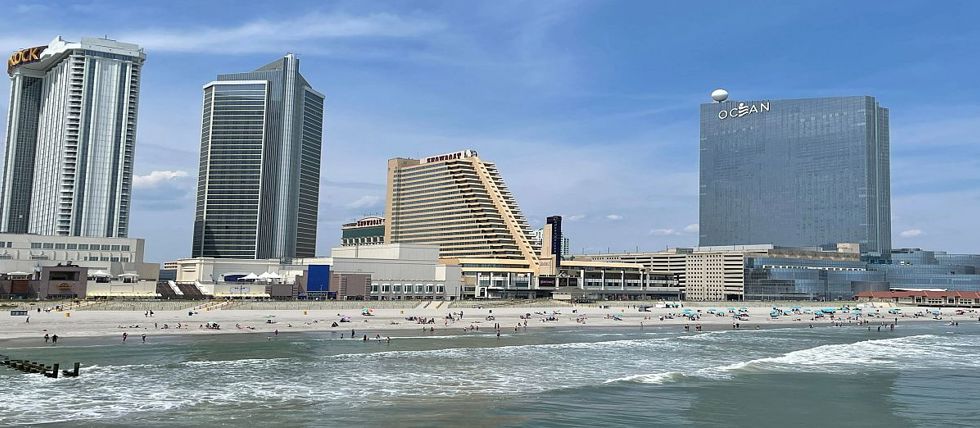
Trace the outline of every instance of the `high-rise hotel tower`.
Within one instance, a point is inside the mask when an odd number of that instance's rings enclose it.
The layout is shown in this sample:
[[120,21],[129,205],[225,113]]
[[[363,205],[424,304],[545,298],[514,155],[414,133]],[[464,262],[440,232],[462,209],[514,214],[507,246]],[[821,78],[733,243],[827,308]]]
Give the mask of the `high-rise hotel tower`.
[[439,244],[441,258],[509,259],[526,261],[531,267],[539,264],[539,254],[532,244],[532,231],[497,169],[494,163],[481,160],[473,149],[419,159],[394,158],[388,161],[386,214],[388,218],[384,239],[385,243],[416,243]]
[[794,247],[823,246],[838,243],[857,243],[865,255],[888,258],[891,247],[890,210],[889,134],[888,109],[880,106],[874,97],[862,96],[762,101],[726,101],[727,94],[719,94],[718,103],[701,104],[700,148],[700,246],[760,244]]
[[11,79],[10,107],[7,119],[6,150],[0,195],[0,232],[101,237],[126,237],[128,233],[140,75],[146,53],[136,45],[98,38],[82,38],[80,42],[68,42],[59,37],[47,45],[24,49],[14,53],[8,60],[8,73]]
[[193,257],[250,258],[271,258],[285,259],[314,256],[316,241],[324,95],[314,90],[299,72],[299,62],[293,54],[289,54],[252,72],[225,74],[204,86],[200,165],[192,253]]

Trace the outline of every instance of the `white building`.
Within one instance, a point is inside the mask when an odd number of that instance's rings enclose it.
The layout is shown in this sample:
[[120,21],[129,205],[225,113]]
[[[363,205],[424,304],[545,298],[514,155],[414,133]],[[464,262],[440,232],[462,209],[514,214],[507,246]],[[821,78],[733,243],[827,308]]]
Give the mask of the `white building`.
[[21,234],[0,233],[0,273],[23,272],[31,273],[40,271],[42,267],[55,266],[68,263],[87,268],[91,272],[100,271],[113,277],[124,275],[134,275],[143,280],[158,280],[159,264],[153,263],[144,263],[144,240],[136,238],[106,238],[63,236],[49,236]]
[[[461,271],[459,265],[439,263],[439,247],[434,245],[408,244],[385,244],[361,247],[339,247],[332,249],[331,257],[295,259],[289,264],[284,264],[278,259],[189,258],[176,261],[176,282],[184,287],[192,283],[205,295],[221,297],[265,297],[269,294],[257,285],[242,289],[243,281],[256,281],[248,278],[266,276],[256,283],[297,285],[313,265],[329,265],[332,274],[367,274],[371,276],[371,292],[366,298],[381,300],[429,299],[443,300],[456,299],[460,294]],[[335,290],[335,284],[330,284],[331,290]]]
[[332,259],[332,270],[336,273],[367,273],[371,275],[371,284],[370,297],[379,300],[428,299],[443,300],[459,299],[461,292],[461,272],[459,264],[443,264],[438,262],[439,246],[418,244],[384,244],[378,245],[333,248],[331,253]]
[[145,53],[138,45],[97,38],[82,38],[80,42],[69,42],[58,37],[47,45],[17,51],[8,61],[11,89],[6,139],[6,152],[0,202],[0,232],[67,236],[124,237],[128,234],[140,75]]

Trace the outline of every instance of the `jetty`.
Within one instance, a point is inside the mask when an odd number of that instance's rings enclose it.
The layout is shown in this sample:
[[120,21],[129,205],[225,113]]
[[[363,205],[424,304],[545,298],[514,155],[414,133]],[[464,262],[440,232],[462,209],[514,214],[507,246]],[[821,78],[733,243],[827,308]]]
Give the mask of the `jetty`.
[[[32,373],[41,374],[50,378],[58,378],[60,365],[56,363],[49,366],[41,363],[29,360],[13,359],[5,355],[0,355],[0,365],[4,366],[27,373]],[[64,370],[60,371],[61,374],[66,377],[79,377],[80,362],[75,362],[72,370]]]

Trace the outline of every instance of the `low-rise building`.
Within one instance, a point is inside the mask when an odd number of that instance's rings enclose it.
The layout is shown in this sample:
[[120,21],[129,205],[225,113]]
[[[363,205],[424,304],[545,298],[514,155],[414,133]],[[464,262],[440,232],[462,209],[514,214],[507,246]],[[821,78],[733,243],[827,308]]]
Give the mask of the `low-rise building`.
[[[195,258],[178,260],[176,285],[194,294],[198,289],[203,296],[255,298],[276,297],[285,299],[287,286],[291,297],[361,300],[451,300],[459,298],[461,273],[458,265],[438,260],[439,246],[418,244],[379,244],[367,246],[336,247],[332,249],[331,257],[294,259],[288,264],[275,259],[247,259]],[[371,281],[366,293],[360,293],[354,283],[360,278],[346,275],[363,274]],[[346,283],[346,289],[341,292],[338,287]]]
[[857,293],[856,298],[862,301],[890,303],[897,305],[922,306],[976,307],[980,307],[980,292],[945,290],[892,290],[888,291],[870,291]]
[[27,234],[0,233],[0,273],[18,272],[39,273],[43,267],[71,264],[89,269],[91,271],[102,271],[113,277],[121,275],[136,275],[139,279],[155,281],[159,276],[159,264],[144,262],[144,240],[139,238],[118,238],[67,236],[54,236]]

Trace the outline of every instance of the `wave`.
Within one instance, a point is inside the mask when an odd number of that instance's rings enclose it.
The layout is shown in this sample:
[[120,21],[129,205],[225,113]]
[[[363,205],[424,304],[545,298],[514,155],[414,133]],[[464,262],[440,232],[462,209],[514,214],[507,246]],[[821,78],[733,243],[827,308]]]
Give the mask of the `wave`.
[[[623,382],[662,384],[690,378],[727,379],[739,373],[774,371],[821,372],[844,374],[865,372],[871,369],[900,369],[933,365],[942,365],[946,367],[963,367],[980,368],[980,363],[973,358],[970,349],[979,346],[976,341],[965,340],[953,341],[949,338],[928,334],[884,339],[872,339],[850,343],[822,345],[789,352],[776,356],[759,358],[697,369],[631,375],[608,380],[604,383]],[[710,337],[707,333],[696,336],[683,336],[678,338],[691,340],[700,337]]]
[[606,381],[603,383],[610,383],[627,382],[649,384],[662,384],[679,381],[689,377],[688,375],[677,371],[671,371],[669,372],[665,372],[649,374],[641,374],[612,379]]

